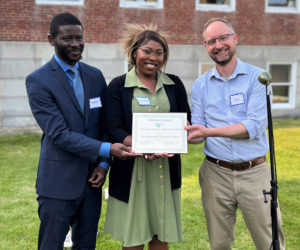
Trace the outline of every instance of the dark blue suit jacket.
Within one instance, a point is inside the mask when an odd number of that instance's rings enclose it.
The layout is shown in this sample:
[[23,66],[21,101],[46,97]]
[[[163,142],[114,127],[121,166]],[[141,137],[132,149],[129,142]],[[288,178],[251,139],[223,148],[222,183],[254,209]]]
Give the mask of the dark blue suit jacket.
[[37,178],[36,189],[38,195],[51,198],[60,199],[77,199],[83,191],[90,173],[97,164],[99,152],[102,142],[102,123],[104,116],[102,107],[94,108],[90,108],[90,99],[99,97],[103,105],[104,101],[104,96],[107,86],[104,78],[101,72],[97,69],[86,64],[79,62],[79,66],[84,89],[85,103],[85,111],[82,113],[73,90],[65,74],[54,58],[49,62],[35,71],[26,78],[26,86],[29,99],[29,103],[33,114],[43,133],[41,141],[41,148]]

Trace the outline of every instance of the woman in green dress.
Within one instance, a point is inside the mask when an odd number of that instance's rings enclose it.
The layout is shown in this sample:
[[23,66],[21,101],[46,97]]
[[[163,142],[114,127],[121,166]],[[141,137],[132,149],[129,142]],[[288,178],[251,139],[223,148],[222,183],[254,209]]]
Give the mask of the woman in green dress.
[[[134,250],[143,249],[148,242],[148,249],[168,249],[168,242],[182,242],[182,234],[180,208],[181,166],[180,155],[154,154],[147,154],[127,160],[120,160],[116,158],[112,160],[109,178],[109,197],[104,231],[112,235],[115,240],[123,241],[123,249]],[[128,60],[131,65],[129,72],[114,79],[109,84],[106,96],[106,116],[108,133],[111,142],[121,142],[128,146],[132,144],[132,112],[186,112],[190,120],[190,110],[185,89],[181,80],[174,75],[164,73],[160,70],[165,67],[169,54],[168,45],[164,37],[152,29],[139,25],[129,25],[122,41],[124,53],[128,55]]]

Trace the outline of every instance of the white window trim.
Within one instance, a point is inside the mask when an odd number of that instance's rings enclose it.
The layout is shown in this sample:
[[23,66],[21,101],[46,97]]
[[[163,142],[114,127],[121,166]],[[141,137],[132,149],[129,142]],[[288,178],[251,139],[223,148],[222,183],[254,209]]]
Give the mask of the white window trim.
[[124,59],[123,63],[124,65],[124,73],[126,74],[128,71],[128,67],[129,69],[128,64],[128,59]]
[[215,4],[200,4],[200,0],[197,0],[195,1],[196,5],[196,10],[205,11],[211,11],[228,12],[234,12],[236,8],[236,0],[230,0],[230,4],[229,5]]
[[296,7],[286,7],[268,6],[268,0],[265,0],[265,12],[268,13],[299,13],[300,11],[300,0],[296,0]]
[[157,2],[150,2],[138,1],[132,2],[124,0],[120,0],[119,5],[122,8],[147,8],[162,9],[163,7],[163,0],[157,0]]
[[41,5],[71,5],[76,6],[74,5],[78,6],[76,5],[83,6],[84,4],[84,0],[71,1],[65,0],[67,1],[53,0],[35,0],[35,3]]
[[212,61],[200,61],[202,62],[198,62],[198,77],[202,75],[203,75],[202,72],[202,65],[205,64],[210,64],[214,66],[215,66],[215,63]]
[[269,66],[272,65],[291,65],[291,80],[289,83],[283,82],[285,83],[272,83],[272,81],[271,80],[271,85],[274,86],[289,86],[289,102],[287,103],[272,103],[272,109],[291,109],[295,108],[296,91],[296,87],[297,71],[296,73],[297,67],[297,62],[286,62],[288,61],[280,62],[278,61],[274,62],[272,61],[267,63],[267,68],[269,71]]

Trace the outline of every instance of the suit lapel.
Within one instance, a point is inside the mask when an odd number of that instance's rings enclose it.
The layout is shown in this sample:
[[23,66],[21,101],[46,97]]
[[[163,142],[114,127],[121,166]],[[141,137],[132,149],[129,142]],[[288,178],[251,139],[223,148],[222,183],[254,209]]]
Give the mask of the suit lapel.
[[90,89],[90,81],[88,75],[88,74],[85,69],[79,61],[79,67],[82,81],[84,92],[84,111],[87,116],[89,109],[89,94],[91,90]]
[[[52,69],[53,76],[57,79],[57,83],[59,83],[59,85],[63,87],[68,96],[71,100],[75,106],[82,116],[83,118],[84,116],[84,115],[81,110],[80,106],[78,102],[73,89],[71,86],[67,77],[61,68],[53,57],[51,61]],[[85,98],[85,103],[86,101],[86,96]],[[84,92],[86,92],[85,90],[84,88]],[[84,82],[83,85],[84,87]],[[85,105],[86,107],[86,104]]]
[[[85,126],[88,127],[88,124],[90,120],[89,114],[90,112],[89,102],[89,98],[94,96],[95,94],[94,92],[93,94],[93,89],[92,80],[89,76],[89,72],[87,71],[87,67],[83,66],[84,65],[79,62],[79,65],[81,76],[84,92],[84,103],[85,121]],[[95,90],[94,91],[95,93]]]

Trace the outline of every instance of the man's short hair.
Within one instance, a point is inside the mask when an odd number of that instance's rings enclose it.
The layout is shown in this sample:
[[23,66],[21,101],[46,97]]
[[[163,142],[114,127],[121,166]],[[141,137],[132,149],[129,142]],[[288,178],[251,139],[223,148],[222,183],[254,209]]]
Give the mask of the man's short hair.
[[68,25],[80,25],[83,29],[83,27],[79,19],[71,13],[65,12],[66,13],[61,13],[56,15],[52,20],[50,24],[50,36],[51,34],[54,38],[56,36],[58,32],[59,26]]
[[234,29],[231,23],[227,20],[223,18],[212,18],[210,19],[204,24],[203,29],[202,36],[204,36],[204,33],[209,25],[212,23],[217,21],[225,23],[229,28],[233,34],[234,33],[235,33]]

